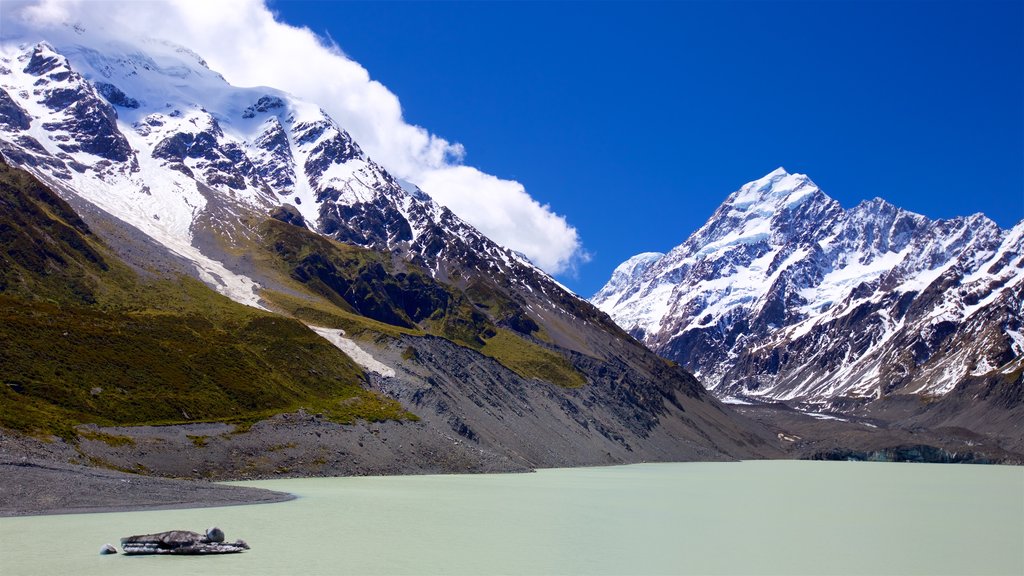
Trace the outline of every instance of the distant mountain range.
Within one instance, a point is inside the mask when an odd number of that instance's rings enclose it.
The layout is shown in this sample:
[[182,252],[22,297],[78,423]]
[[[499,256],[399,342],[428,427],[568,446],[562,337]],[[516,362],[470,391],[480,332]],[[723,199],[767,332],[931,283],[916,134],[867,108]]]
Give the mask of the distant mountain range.
[[[566,290],[518,254],[499,246],[411,184],[398,181],[366,155],[350,135],[319,107],[273,88],[234,88],[188,48],[152,39],[119,38],[69,25],[62,30],[5,40],[0,47],[0,153],[4,162],[4,219],[0,303],[5,320],[5,351],[0,352],[1,427],[34,434],[60,434],[101,465],[171,475],[327,474],[485,470],[660,460],[760,457],[781,454],[771,433],[722,406],[684,370],[659,358],[620,330],[607,316]],[[152,423],[178,430],[155,442]],[[230,435],[213,423],[235,426]]]
[[[779,169],[732,192],[701,228],[668,253],[642,253],[622,263],[591,301],[652,350],[685,366],[720,397],[741,401],[783,401],[795,406],[846,412],[885,405],[881,400],[914,396],[931,403],[982,380],[1019,396],[1024,365],[1024,221],[1005,231],[982,215],[934,221],[875,198],[846,211],[805,176]],[[981,404],[988,394],[976,396]]]

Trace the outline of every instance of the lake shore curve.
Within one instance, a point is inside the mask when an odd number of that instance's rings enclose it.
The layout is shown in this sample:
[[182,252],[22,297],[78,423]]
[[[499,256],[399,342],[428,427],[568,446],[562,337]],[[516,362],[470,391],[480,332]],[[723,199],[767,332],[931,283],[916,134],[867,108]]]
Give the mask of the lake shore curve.
[[204,481],[151,477],[92,467],[26,458],[18,460],[0,460],[0,517],[109,512],[147,511],[230,506],[282,502],[294,499],[292,494],[259,488],[234,486]]

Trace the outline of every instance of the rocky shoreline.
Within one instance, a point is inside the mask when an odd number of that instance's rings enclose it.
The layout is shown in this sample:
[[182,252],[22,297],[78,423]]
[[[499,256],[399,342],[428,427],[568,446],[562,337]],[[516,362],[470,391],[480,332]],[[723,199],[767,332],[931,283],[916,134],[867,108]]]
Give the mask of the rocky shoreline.
[[[322,476],[520,472],[555,464],[543,462],[538,466],[512,460],[471,441],[431,433],[425,423],[362,423],[344,426],[328,422],[318,416],[301,412],[276,416],[241,433],[228,424],[197,424],[157,427],[79,427],[80,436],[75,444],[53,438],[47,441],[0,428],[0,517],[207,507],[280,502],[294,498],[291,494],[216,483],[227,480]],[[998,439],[951,428],[932,430],[900,427],[880,419],[824,414],[808,414],[780,405],[739,405],[731,407],[775,434],[782,449],[773,457],[799,459],[875,459],[907,461],[1022,464],[1024,456]],[[604,462],[565,462],[565,466],[629,464],[629,460],[610,457]],[[687,458],[651,458],[647,461],[679,461]]]
[[242,433],[227,424],[200,424],[151,427],[98,428],[90,425],[78,427],[79,436],[73,443],[54,437],[43,439],[0,428],[0,517],[212,507],[280,502],[293,499],[293,495],[268,490],[219,484],[223,481],[297,477],[530,471],[527,467],[458,439],[446,446],[443,437],[425,434],[422,425],[392,422],[343,426],[304,413],[279,415]]
[[225,485],[211,482],[150,477],[72,464],[25,459],[17,461],[0,461],[0,517],[155,510],[213,507],[281,502],[295,499],[291,494],[261,489]]

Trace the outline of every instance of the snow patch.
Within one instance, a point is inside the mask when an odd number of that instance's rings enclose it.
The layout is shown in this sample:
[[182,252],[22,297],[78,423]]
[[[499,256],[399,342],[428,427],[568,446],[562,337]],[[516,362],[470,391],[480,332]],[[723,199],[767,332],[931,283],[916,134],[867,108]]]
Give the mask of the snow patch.
[[812,417],[816,419],[825,420],[831,420],[847,422],[850,420],[843,418],[830,414],[810,412],[804,412],[805,415]]
[[353,340],[345,338],[345,330],[306,325],[312,330],[342,351],[364,369],[384,377],[394,377],[396,374],[395,370],[379,361],[369,353],[358,346]]
[[1024,334],[1015,330],[1007,329],[1006,333],[1012,340],[1011,348],[1017,356],[1024,355]]
[[729,395],[719,398],[719,400],[724,404],[737,405],[753,405],[753,403],[737,397]]
[[186,249],[172,249],[180,255],[192,261],[204,282],[211,286],[218,292],[236,302],[263,310],[269,310],[261,304],[259,292],[263,287],[250,278],[230,271],[219,262],[207,257],[191,246]]

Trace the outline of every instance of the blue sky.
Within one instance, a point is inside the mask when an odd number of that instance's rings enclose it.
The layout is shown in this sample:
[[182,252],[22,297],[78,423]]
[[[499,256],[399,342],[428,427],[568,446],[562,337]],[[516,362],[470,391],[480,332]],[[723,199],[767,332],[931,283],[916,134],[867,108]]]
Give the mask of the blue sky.
[[466,148],[464,162],[485,172],[522,183],[531,196],[565,218],[577,231],[590,260],[558,278],[584,297],[595,293],[621,261],[641,251],[667,251],[697,229],[729,193],[779,166],[807,175],[846,208],[876,196],[935,219],[984,212],[1005,228],[1024,218],[1024,2],[662,2],[658,3],[576,2],[307,2],[278,0],[269,4],[282,21],[327,36],[400,99],[405,120]]

